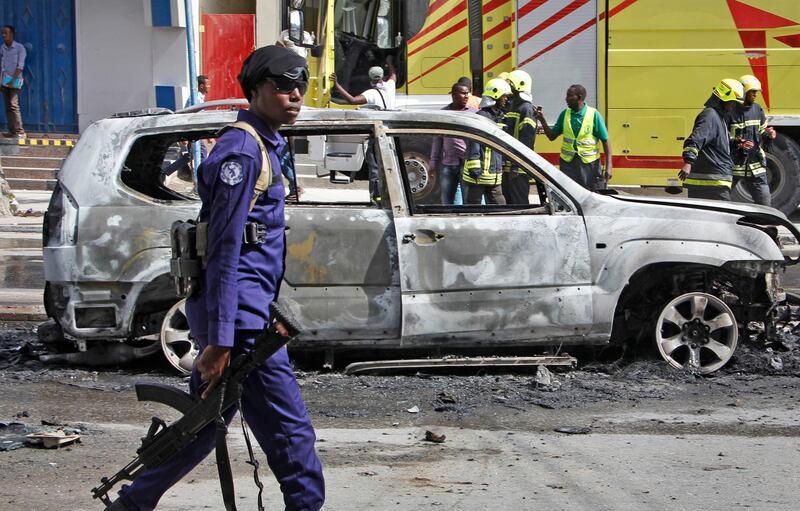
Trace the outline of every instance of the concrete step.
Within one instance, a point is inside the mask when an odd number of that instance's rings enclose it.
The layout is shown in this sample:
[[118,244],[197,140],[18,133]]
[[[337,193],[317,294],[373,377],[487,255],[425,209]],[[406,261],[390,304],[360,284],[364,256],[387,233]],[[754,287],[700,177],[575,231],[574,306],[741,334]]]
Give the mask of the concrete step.
[[64,158],[68,155],[72,148],[67,146],[19,146],[17,151],[12,152],[15,156],[30,157],[57,157]]
[[37,145],[21,145],[9,139],[0,139],[0,154],[4,157],[14,156],[31,157],[56,157],[63,158],[68,155],[72,148],[71,146]]
[[64,158],[57,156],[4,156],[1,161],[4,169],[11,167],[22,167],[48,169],[56,169],[60,168]]
[[57,179],[36,179],[14,178],[6,178],[7,181],[12,191],[19,190],[54,190],[57,182]]
[[3,165],[3,171],[7,179],[43,179],[48,180],[57,178],[58,169],[44,168],[32,168],[7,166]]

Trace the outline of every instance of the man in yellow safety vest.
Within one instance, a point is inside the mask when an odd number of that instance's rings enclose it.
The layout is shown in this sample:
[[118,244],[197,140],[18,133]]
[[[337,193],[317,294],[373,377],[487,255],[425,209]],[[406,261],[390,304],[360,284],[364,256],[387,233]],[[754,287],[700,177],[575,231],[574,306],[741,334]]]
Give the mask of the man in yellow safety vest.
[[[605,184],[612,176],[613,171],[612,154],[606,126],[600,113],[595,109],[585,104],[587,92],[583,85],[575,84],[567,88],[566,101],[568,108],[561,112],[552,129],[547,123],[542,111],[537,109],[536,116],[546,136],[553,142],[559,135],[563,135],[560,157],[560,170],[588,190],[593,191],[604,188]],[[601,170],[600,159],[600,142],[606,155],[606,171]]]

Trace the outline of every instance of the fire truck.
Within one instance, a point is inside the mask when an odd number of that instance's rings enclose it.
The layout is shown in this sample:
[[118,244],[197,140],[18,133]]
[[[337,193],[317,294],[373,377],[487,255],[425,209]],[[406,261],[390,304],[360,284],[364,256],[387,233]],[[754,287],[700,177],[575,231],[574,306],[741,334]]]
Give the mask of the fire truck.
[[[336,72],[339,82],[354,95],[368,88],[367,69],[392,57],[397,68],[397,106],[402,109],[437,109],[448,103],[451,85],[461,76],[470,77],[478,94],[483,83],[505,71],[522,68],[534,77],[533,103],[541,106],[551,125],[565,105],[565,90],[572,84],[583,84],[588,91],[587,103],[597,108],[605,117],[613,150],[614,186],[676,186],[682,146],[713,86],[722,79],[751,74],[760,79],[763,89],[758,99],[779,135],[767,148],[767,161],[773,206],[789,214],[800,204],[800,41],[800,3],[796,0],[509,0],[287,0],[284,23],[290,39],[308,48],[311,81],[307,104],[320,107],[336,107],[341,100],[331,93],[330,73]],[[425,148],[410,148],[406,163],[415,165],[414,196],[423,197],[436,189],[436,172],[427,165]],[[559,145],[538,136],[535,150],[557,165]],[[746,190],[734,189],[736,200],[747,200]]]

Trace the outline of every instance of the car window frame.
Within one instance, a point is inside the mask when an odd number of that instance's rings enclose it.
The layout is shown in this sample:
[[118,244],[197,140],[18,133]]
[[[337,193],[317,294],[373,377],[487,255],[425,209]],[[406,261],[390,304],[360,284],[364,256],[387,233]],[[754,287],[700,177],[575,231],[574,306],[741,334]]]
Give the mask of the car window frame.
[[[497,211],[491,211],[492,207],[484,205],[476,206],[482,211],[470,211],[466,209],[449,207],[445,205],[436,206],[442,208],[442,212],[419,212],[408,189],[408,182],[405,172],[401,172],[404,190],[406,189],[405,205],[411,215],[503,215],[546,214],[550,215],[581,214],[579,203],[563,190],[540,169],[532,162],[519,156],[512,148],[505,145],[499,140],[495,138],[489,138],[486,134],[469,130],[458,130],[440,127],[430,128],[408,127],[401,125],[390,125],[383,128],[383,134],[393,140],[398,136],[406,135],[427,136],[441,136],[462,137],[467,136],[471,139],[490,146],[495,150],[499,150],[504,156],[511,156],[511,160],[524,170],[526,174],[540,182],[544,185],[548,201],[546,213],[542,213],[539,208],[521,207],[516,208],[512,205]],[[398,162],[403,162],[401,148],[396,143],[394,156]],[[563,211],[556,210],[554,196],[562,203],[566,204],[567,210]]]
[[[372,138],[378,148],[378,130],[376,121],[371,120],[357,121],[349,121],[346,125],[342,123],[318,120],[320,121],[302,121],[295,124],[282,126],[279,132],[282,137],[297,136],[340,135],[365,135]],[[285,207],[327,207],[360,208],[369,207],[373,204],[369,200],[358,202],[334,202],[302,201],[298,196],[295,200],[285,200]],[[295,168],[295,180],[297,180],[297,172]],[[379,173],[382,183],[384,178]],[[376,153],[377,158],[381,157]]]
[[[155,205],[183,207],[190,205],[199,206],[202,200],[198,197],[188,196],[164,186],[160,186],[175,196],[166,200],[152,196],[131,186],[122,179],[130,153],[139,140],[146,137],[155,137],[169,135],[193,133],[200,133],[205,134],[211,131],[215,134],[229,123],[222,123],[219,127],[209,126],[174,125],[154,127],[148,127],[135,129],[120,149],[120,154],[125,155],[117,161],[114,179],[118,193],[123,193],[151,203]],[[208,137],[200,136],[197,140]]]

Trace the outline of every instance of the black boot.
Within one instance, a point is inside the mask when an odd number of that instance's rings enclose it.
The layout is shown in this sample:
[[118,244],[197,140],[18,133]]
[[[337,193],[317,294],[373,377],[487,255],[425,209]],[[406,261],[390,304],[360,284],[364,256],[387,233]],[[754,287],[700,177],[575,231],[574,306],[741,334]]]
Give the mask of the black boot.
[[121,499],[117,499],[117,500],[113,502],[108,506],[105,509],[105,511],[129,511],[129,509],[124,503]]

